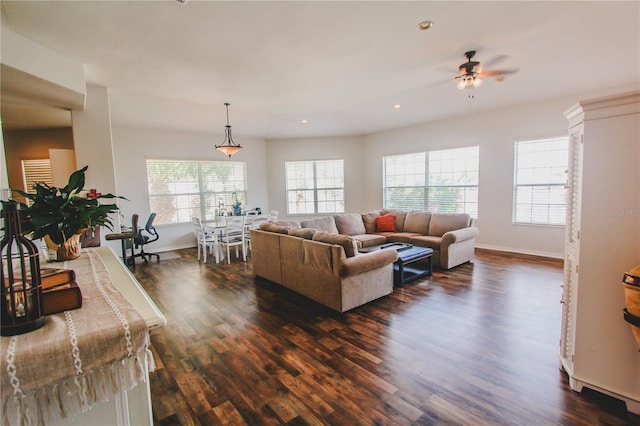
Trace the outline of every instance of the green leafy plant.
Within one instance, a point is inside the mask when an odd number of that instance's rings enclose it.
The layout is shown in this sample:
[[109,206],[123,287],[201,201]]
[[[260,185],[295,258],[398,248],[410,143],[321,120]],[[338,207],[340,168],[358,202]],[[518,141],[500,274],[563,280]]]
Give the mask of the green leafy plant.
[[39,182],[34,185],[35,193],[27,193],[23,191],[17,190],[18,193],[30,201],[29,205],[22,204],[22,231],[26,234],[33,232],[32,239],[38,239],[48,235],[53,242],[59,245],[63,245],[65,241],[74,235],[99,225],[112,230],[112,222],[109,215],[120,210],[116,204],[100,204],[99,199],[105,199],[126,198],[109,194],[97,194],[91,198],[81,195],[85,184],[85,173],[89,166],[85,167],[71,174],[67,186],[60,188]]

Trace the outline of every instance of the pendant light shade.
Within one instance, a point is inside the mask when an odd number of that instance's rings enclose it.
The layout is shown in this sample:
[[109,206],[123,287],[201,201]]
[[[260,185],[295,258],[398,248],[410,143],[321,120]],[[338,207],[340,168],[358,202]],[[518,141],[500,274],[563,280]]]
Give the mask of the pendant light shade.
[[215,149],[223,153],[229,157],[241,150],[243,148],[238,144],[233,141],[231,131],[231,127],[229,124],[229,118],[228,107],[231,105],[228,103],[224,103],[226,109],[226,113],[227,123],[225,127],[225,137],[224,141],[222,145],[215,145]]

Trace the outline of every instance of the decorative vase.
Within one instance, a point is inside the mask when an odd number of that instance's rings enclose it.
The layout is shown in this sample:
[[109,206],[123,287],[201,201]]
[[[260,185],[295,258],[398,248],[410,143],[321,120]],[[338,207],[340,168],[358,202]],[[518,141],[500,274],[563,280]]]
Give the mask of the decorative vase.
[[624,318],[632,326],[632,331],[639,348],[640,348],[640,265],[624,273],[623,281],[625,290],[625,297],[626,307],[624,310]]
[[[61,246],[52,241],[47,234],[44,238],[50,253],[50,260],[55,261],[63,261],[77,259],[80,255],[81,249],[80,238],[84,230],[67,238]],[[51,254],[55,253],[55,255]]]

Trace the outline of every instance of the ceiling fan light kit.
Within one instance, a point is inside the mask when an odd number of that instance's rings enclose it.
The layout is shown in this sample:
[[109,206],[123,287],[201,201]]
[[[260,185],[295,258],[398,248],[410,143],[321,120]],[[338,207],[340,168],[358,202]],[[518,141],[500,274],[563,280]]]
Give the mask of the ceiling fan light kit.
[[480,62],[472,60],[476,53],[476,51],[468,51],[464,54],[468,61],[459,66],[459,75],[454,78],[459,80],[456,87],[460,90],[463,90],[467,88],[478,88],[483,82],[481,76],[496,76],[496,80],[500,82],[504,81],[504,74],[509,74],[517,72],[517,70],[487,71],[479,70],[481,71],[475,70],[480,64]]
[[458,81],[457,87],[459,90],[463,90],[469,87],[470,89],[471,87],[475,88],[479,87],[482,83],[482,79],[478,77],[474,72],[473,75],[466,75],[461,77],[459,83]]

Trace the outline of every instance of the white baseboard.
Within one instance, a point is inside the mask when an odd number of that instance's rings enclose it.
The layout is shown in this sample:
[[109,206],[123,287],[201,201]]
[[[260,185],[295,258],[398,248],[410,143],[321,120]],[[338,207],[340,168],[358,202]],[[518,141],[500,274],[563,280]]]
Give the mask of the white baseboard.
[[490,245],[480,244],[476,244],[476,248],[492,250],[500,251],[517,253],[522,254],[532,255],[544,257],[560,259],[564,259],[564,253],[560,253],[539,251],[508,247]]
[[196,247],[196,245],[192,243],[187,243],[187,244],[168,246],[157,246],[153,246],[153,249],[152,249],[148,247],[144,250],[148,250],[151,251],[155,253],[161,253],[161,252],[177,250]]

